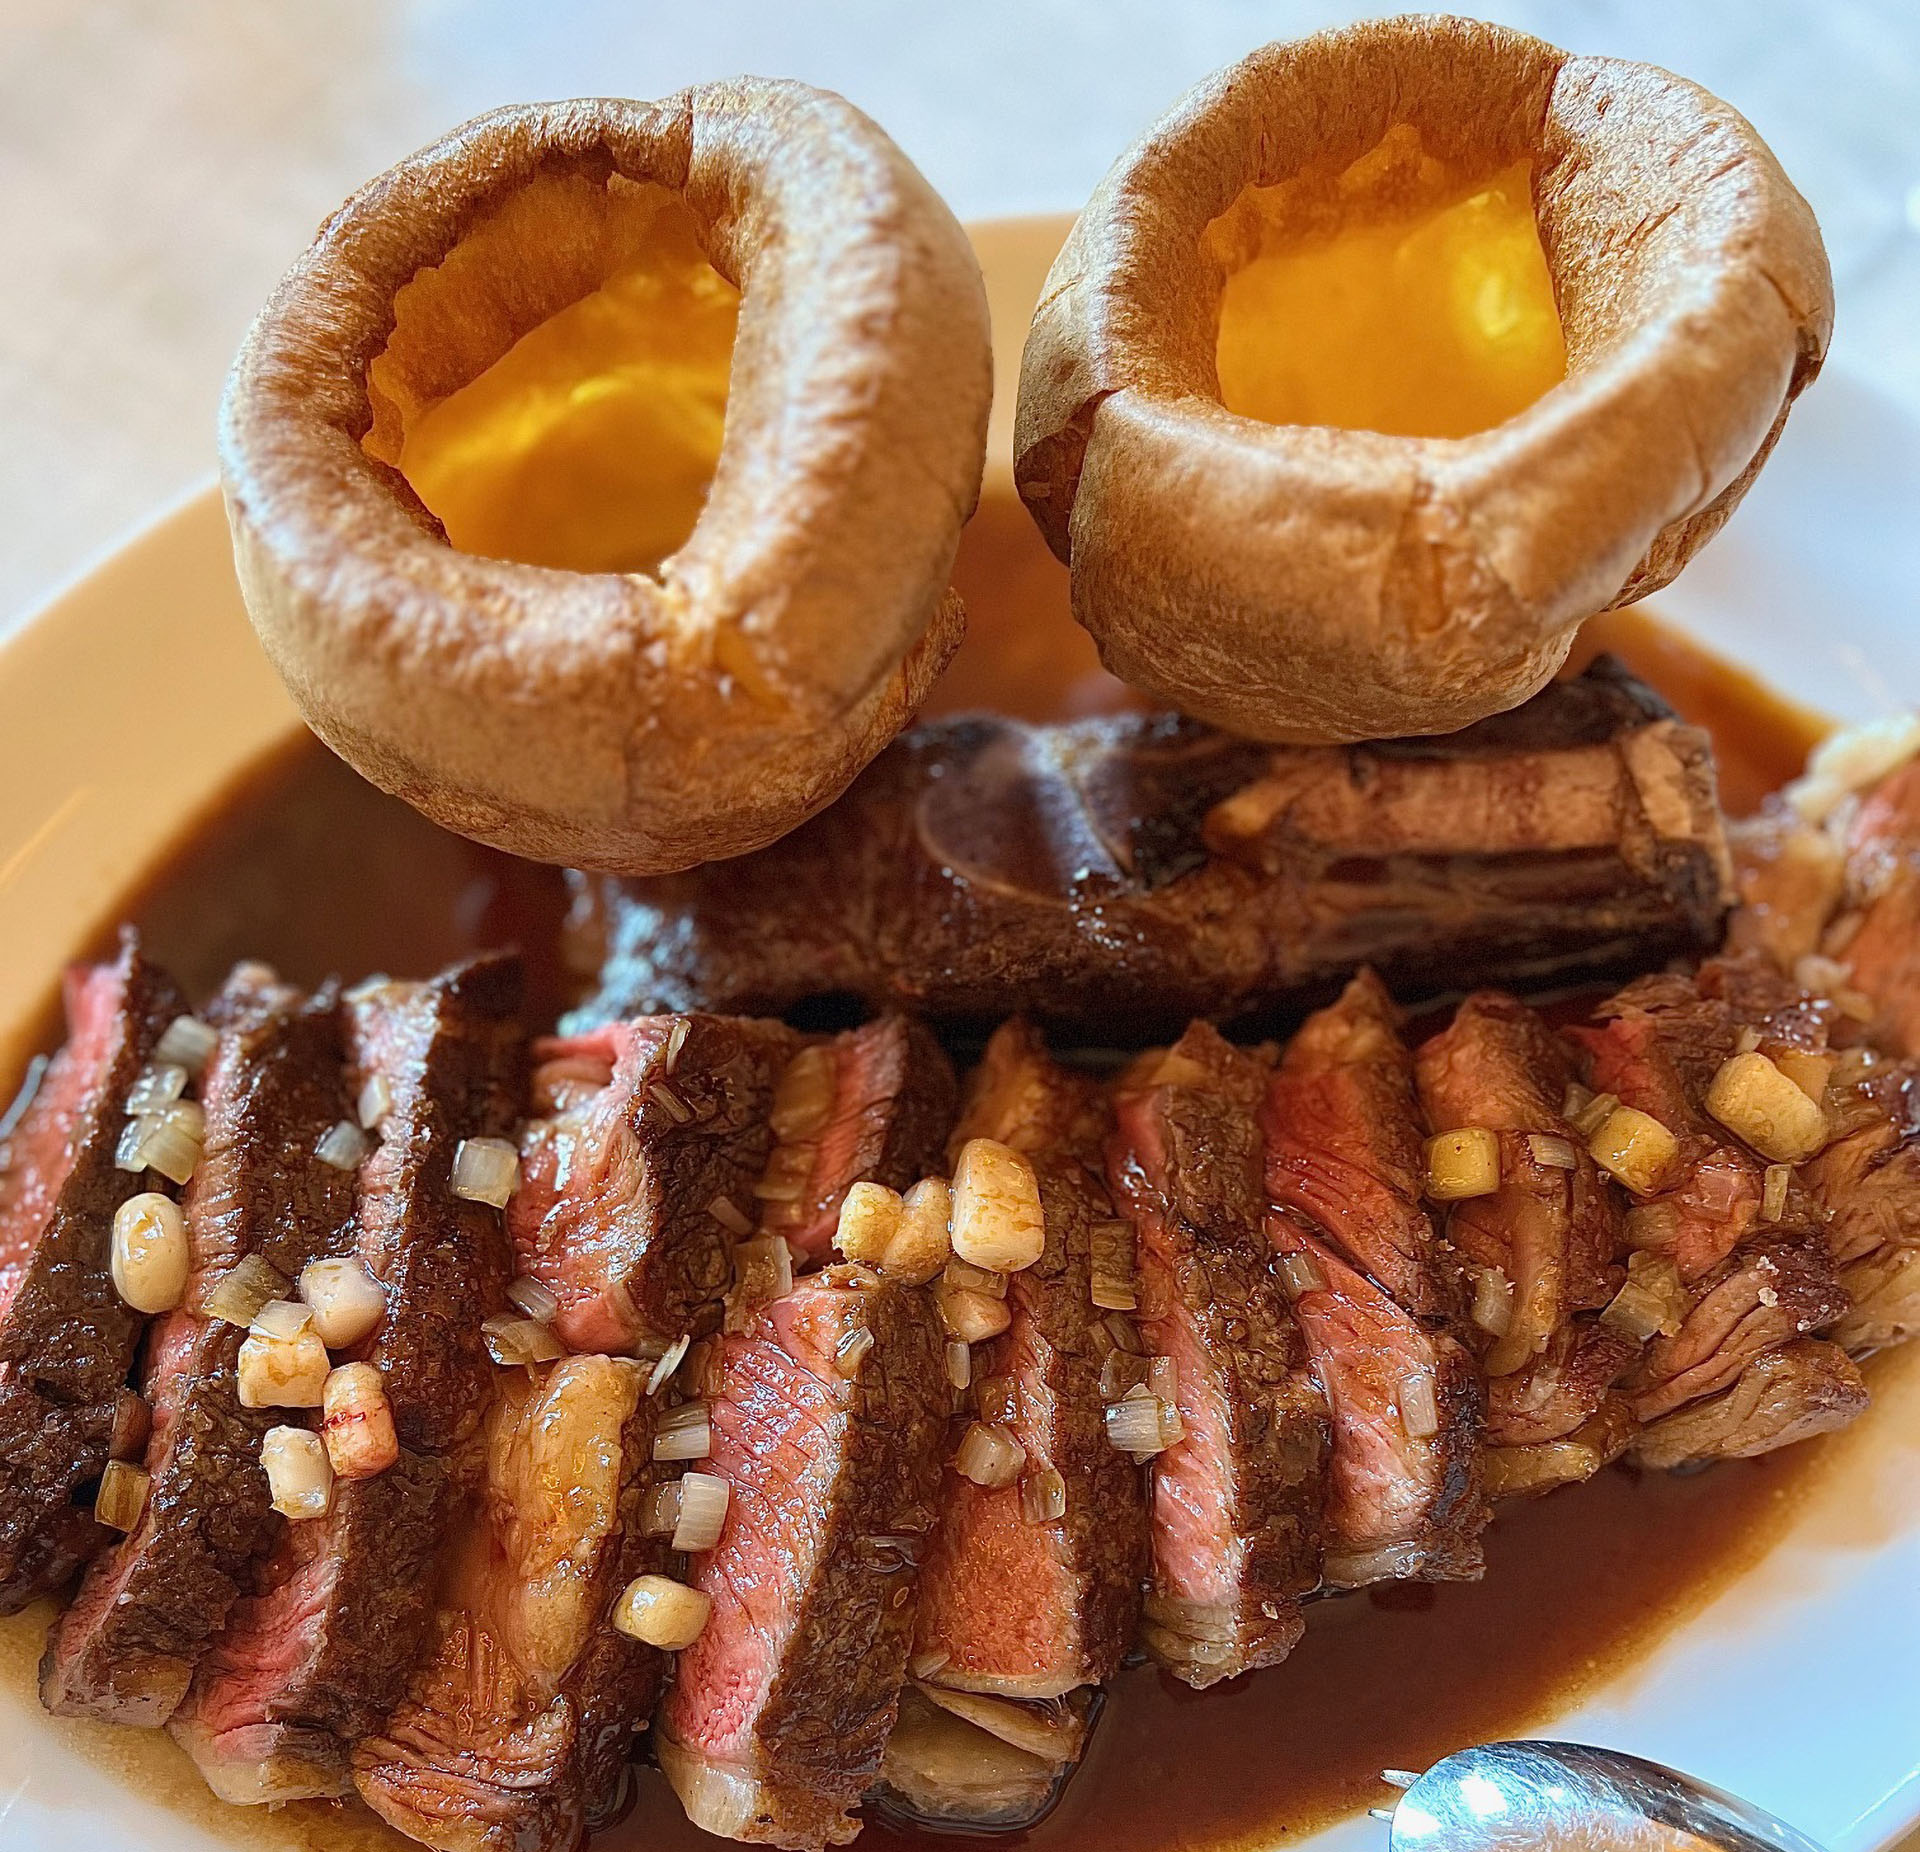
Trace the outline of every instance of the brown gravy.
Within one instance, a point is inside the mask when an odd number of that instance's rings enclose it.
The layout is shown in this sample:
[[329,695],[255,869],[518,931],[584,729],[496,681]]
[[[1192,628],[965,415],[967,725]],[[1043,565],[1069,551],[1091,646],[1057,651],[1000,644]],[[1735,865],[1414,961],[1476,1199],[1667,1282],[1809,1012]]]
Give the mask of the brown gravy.
[[[1098,1846],[1109,1852],[1271,1846],[1377,1802],[1382,1766],[1419,1767],[1462,1743],[1527,1732],[1620,1670],[1767,1553],[1816,1481],[1872,1436],[1873,1416],[1847,1438],[1681,1479],[1611,1471],[1585,1487],[1503,1513],[1489,1534],[1487,1579],[1473,1586],[1391,1588],[1316,1605],[1306,1639],[1285,1666],[1200,1696],[1140,1667],[1118,1680],[1085,1765],[1050,1819],[1011,1842],[1039,1851]],[[516,941],[531,955],[537,1017],[549,1021],[569,988],[556,945],[568,899],[562,875],[459,841],[370,787],[305,737],[253,770],[125,909],[193,993],[205,994],[238,957],[267,957],[297,982],[381,970],[419,974],[478,947]],[[1116,710],[1134,698],[1100,668],[1089,639],[1068,618],[1065,576],[1014,502],[989,499],[968,532],[957,574],[973,626],[929,711],[993,705],[1033,720]],[[1731,806],[1744,808],[1797,769],[1822,724],[1638,613],[1592,627],[1715,736]],[[265,1817],[219,1806],[165,1740],[91,1726],[64,1726],[86,1752],[237,1844],[351,1849],[405,1845],[360,1807],[304,1803]],[[660,1776],[643,1770],[629,1817],[594,1841],[603,1852],[660,1852],[721,1844],[689,1828]],[[45,1609],[0,1626],[0,1670],[17,1689],[30,1683]],[[875,1822],[859,1841],[873,1852],[937,1842]]]

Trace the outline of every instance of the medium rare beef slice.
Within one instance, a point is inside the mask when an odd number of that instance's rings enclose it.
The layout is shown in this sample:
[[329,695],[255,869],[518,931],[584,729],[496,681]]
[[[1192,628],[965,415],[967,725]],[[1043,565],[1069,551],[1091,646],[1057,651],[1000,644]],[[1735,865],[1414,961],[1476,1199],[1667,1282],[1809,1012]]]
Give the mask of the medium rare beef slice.
[[1113,1676],[1133,1641],[1149,1558],[1141,1470],[1105,1438],[1103,1380],[1114,1341],[1093,1298],[1095,1241],[1132,1246],[1132,1232],[1117,1220],[1101,1168],[1110,1115],[1096,1081],[1056,1065],[1035,1029],[1017,1019],[995,1033],[973,1078],[954,1142],[986,1136],[1016,1149],[1033,1164],[1040,1187],[1046,1246],[1035,1265],[1007,1277],[1008,1331],[972,1349],[973,1411],[1011,1431],[1027,1457],[1020,1479],[1001,1487],[982,1487],[950,1467],[942,1478],[940,1515],[921,1575],[916,1661],[922,1679],[940,1686],[1019,1699],[1053,1699]]
[[196,1662],[248,1581],[254,1553],[274,1540],[282,1521],[272,1513],[258,1451],[267,1428],[286,1418],[283,1409],[242,1407],[237,1365],[245,1331],[203,1310],[218,1281],[241,1260],[257,1255],[291,1281],[311,1257],[334,1249],[352,1215],[353,1174],[319,1158],[319,1143],[351,1108],[342,1068],[337,1001],[330,991],[305,1000],[258,967],[241,967],[208,1012],[221,1031],[202,1080],[206,1144],[183,1197],[191,1252],[186,1302],[156,1323],[148,1343],[144,1390],[154,1416],[145,1462],[151,1489],[135,1529],[96,1562],[48,1645],[41,1669],[42,1700],[55,1713],[152,1726],[164,1723],[185,1694]]
[[772,1117],[778,1143],[757,1189],[763,1230],[783,1235],[804,1260],[819,1261],[830,1249],[842,1200],[853,1183],[866,1179],[900,1192],[939,1169],[956,1107],[957,1087],[951,1063],[931,1032],[916,1019],[892,1013],[799,1052],[783,1074]]
[[484,1489],[474,1520],[460,1530],[424,1657],[401,1704],[353,1750],[354,1785],[385,1821],[418,1842],[450,1852],[572,1852],[586,1827],[611,1810],[630,1743],[657,1698],[665,1658],[653,1649],[608,1632],[612,1605],[631,1576],[667,1568],[666,1544],[643,1535],[642,1502],[651,1485],[655,1405],[644,1396],[645,1366],[627,1359],[578,1354],[538,1370],[499,1369],[483,1432]]
[[616,1023],[582,1036],[536,1045],[535,1118],[523,1134],[521,1182],[508,1211],[518,1265],[559,1299],[554,1330],[573,1349],[626,1352],[714,1329],[731,1276],[733,1234],[750,1224],[754,1195],[775,1143],[768,1117],[778,1079],[801,1039],[778,1023],[696,1013]]
[[124,1429],[128,1375],[146,1319],[118,1298],[109,1265],[112,1220],[121,1202],[144,1186],[140,1175],[117,1168],[114,1155],[128,1121],[124,1102],[163,1034],[186,1005],[171,980],[147,961],[129,931],[112,963],[69,970],[64,986],[69,1041],[40,1071],[29,1101],[16,1111],[0,1157],[0,1614],[61,1588],[110,1536],[91,1515],[95,1486]]
[[466,1137],[511,1137],[523,1092],[524,1049],[518,1022],[522,973],[516,958],[488,957],[468,962],[425,984],[383,980],[358,987],[346,1001],[350,1088],[371,1106],[376,1148],[360,1167],[357,1210],[340,1243],[386,1288],[383,1321],[355,1352],[380,1366],[401,1447],[399,1460],[372,1479],[340,1479],[327,1517],[288,1525],[207,1655],[171,1727],[215,1790],[231,1802],[276,1802],[351,1791],[348,1744],[371,1731],[402,1697],[431,1623],[436,1568],[450,1527],[463,1519],[479,1463],[469,1443],[486,1410],[492,1379],[480,1325],[502,1303],[513,1265],[500,1211],[453,1194],[454,1155]]
[[[1660,1120],[1675,1137],[1678,1153],[1661,1190],[1635,1210],[1634,1244],[1645,1258],[1669,1261],[1677,1278],[1668,1311],[1623,1385],[1639,1421],[1656,1422],[1689,1404],[1732,1388],[1758,1358],[1835,1323],[1848,1310],[1848,1296],[1833,1267],[1825,1210],[1799,1173],[1783,1169],[1776,1199],[1768,1195],[1766,1162],[1705,1110],[1716,1077],[1735,1054],[1760,1055],[1803,1074],[1798,1059],[1824,1063],[1829,1009],[1749,956],[1709,962],[1695,977],[1665,974],[1636,981],[1602,1008],[1600,1026],[1576,1032],[1589,1053],[1591,1085]],[[1782,1371],[1768,1375],[1764,1430],[1783,1444],[1848,1404],[1830,1392],[1827,1371]],[[1749,1426],[1702,1423],[1693,1431],[1702,1446],[1720,1431],[1742,1452],[1760,1451]],[[1800,1384],[1814,1397],[1804,1422],[1790,1418],[1783,1405]]]
[[[714,1602],[705,1630],[680,1656],[657,1732],[657,1757],[695,1825],[723,1836],[798,1849],[845,1843],[859,1830],[852,1811],[876,1777],[895,1717],[913,1635],[916,1570],[935,1513],[948,1394],[941,1332],[928,1295],[855,1268],[836,1266],[762,1308],[750,1331],[718,1340],[717,1385],[709,1397],[713,1450],[705,1468],[731,1482],[730,1507],[718,1546],[697,1563],[693,1580]],[[862,1329],[874,1339],[844,1374],[845,1340]]]
[[1329,1435],[1326,1406],[1273,1265],[1264,1227],[1265,1203],[1258,1118],[1269,1075],[1268,1063],[1198,1024],[1170,1051],[1141,1059],[1120,1081],[1108,1166],[1110,1186],[1138,1233],[1140,1327],[1150,1351],[1173,1358],[1183,1436],[1153,1460],[1150,1517],[1153,1569],[1145,1604],[1144,1644],[1177,1676],[1198,1687],[1283,1658],[1303,1631],[1298,1600],[1317,1585]]
[[776,1012],[828,993],[984,1026],[1012,1010],[1112,1041],[1176,1034],[1188,1017],[1286,1016],[1319,1002],[1365,962],[1399,995],[1494,982],[1541,984],[1632,968],[1713,943],[1730,897],[1727,856],[1707,741],[1615,666],[1604,663],[1454,737],[1328,748],[1260,748],[1170,716],[1126,716],[1043,728],[981,717],[919,726],[891,745],[832,808],[766,851],[673,876],[633,881],[583,876],[574,960],[601,973],[598,992],[573,1021],[583,1027],[643,1010],[706,1008]]

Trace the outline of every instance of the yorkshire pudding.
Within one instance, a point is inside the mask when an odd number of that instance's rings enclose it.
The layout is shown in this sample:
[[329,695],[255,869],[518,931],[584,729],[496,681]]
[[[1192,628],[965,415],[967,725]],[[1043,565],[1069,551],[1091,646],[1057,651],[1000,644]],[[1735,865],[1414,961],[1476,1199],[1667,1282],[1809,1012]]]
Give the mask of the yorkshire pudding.
[[[1448,731],[1525,700],[1559,668],[1582,618],[1657,590],[1721,526],[1759,470],[1796,395],[1818,371],[1831,329],[1831,280],[1813,215],[1748,123],[1699,88],[1647,65],[1570,55],[1517,32],[1461,20],[1409,16],[1268,47],[1196,87],[1116,163],[1086,207],[1050,275],[1025,348],[1016,431],[1016,481],[1029,510],[1072,574],[1072,606],[1115,674],[1188,712],[1257,739],[1312,743]],[[1414,171],[1485,184],[1516,172],[1522,226],[1527,188],[1565,345],[1564,379],[1472,435],[1433,436],[1241,416],[1222,403],[1222,298],[1236,271],[1260,253],[1324,240],[1350,218],[1394,210],[1395,148],[1405,143]]]
[[[254,322],[230,377],[222,413],[221,465],[240,578],[254,626],[312,728],[368,778],[451,829],[529,857],[633,874],[666,871],[764,846],[829,802],[910,716],[964,627],[947,572],[980,483],[992,374],[984,286],[960,225],[888,136],[841,98],[796,83],[745,79],[700,86],[658,103],[600,99],[504,109],[476,119],[363,187],[327,223]],[[691,439],[661,464],[660,509],[622,510],[638,569],[576,570],[459,550],[404,472],[407,444],[431,414],[597,291],[639,273],[638,307],[688,296],[688,264],[703,272],[708,318],[681,346],[706,352],[704,418],[718,461]],[[494,518],[553,486],[542,460],[488,500]],[[631,436],[610,460],[619,492],[653,464]],[[639,388],[618,367],[560,402]],[[632,268],[663,244],[677,254],[669,281]],[[646,536],[684,542],[654,560]]]

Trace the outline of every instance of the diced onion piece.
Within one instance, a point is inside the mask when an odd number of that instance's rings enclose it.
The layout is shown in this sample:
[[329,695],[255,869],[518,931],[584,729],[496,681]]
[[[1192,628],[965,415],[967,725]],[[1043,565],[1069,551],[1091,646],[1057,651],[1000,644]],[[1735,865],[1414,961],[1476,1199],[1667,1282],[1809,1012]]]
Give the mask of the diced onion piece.
[[711,1599],[705,1594],[663,1575],[647,1574],[635,1578],[622,1593],[612,1615],[613,1626],[624,1635],[665,1651],[680,1651],[693,1644],[703,1630],[711,1612]]
[[1051,1466],[1027,1475],[1020,1480],[1021,1517],[1029,1526],[1054,1522],[1065,1516],[1067,1504],[1066,1484],[1061,1474]]
[[1764,1174],[1763,1198],[1760,1213],[1760,1222],[1770,1225],[1777,1224],[1784,1214],[1792,1172],[1791,1166],[1784,1164],[1773,1164],[1768,1166]]
[[1589,1096],[1577,1112],[1566,1115],[1581,1138],[1590,1139],[1606,1122],[1610,1116],[1621,1104],[1619,1097],[1611,1092]]
[[1290,1300],[1297,1300],[1311,1293],[1324,1290],[1328,1283],[1325,1275],[1312,1254],[1304,1250],[1280,1254],[1277,1264],[1283,1286]]
[[1785,797],[1807,822],[1820,824],[1847,795],[1868,789],[1920,752],[1920,716],[1904,715],[1866,722],[1834,733],[1815,749],[1801,777],[1786,788]]
[[368,1078],[360,1090],[356,1102],[356,1116],[361,1127],[371,1133],[392,1108],[393,1101],[390,1083],[383,1074],[375,1073]]
[[842,1377],[850,1380],[856,1377],[866,1357],[874,1347],[875,1341],[873,1332],[863,1325],[847,1331],[836,1346],[834,1361],[835,1370]]
[[1433,1200],[1445,1202],[1472,1199],[1497,1192],[1501,1182],[1501,1165],[1498,1135],[1485,1127],[1468,1127],[1435,1135],[1426,1144],[1427,1195]]
[[367,1479],[384,1471],[397,1461],[399,1452],[396,1431],[381,1371],[370,1362],[352,1362],[335,1367],[325,1380],[321,1432],[333,1472],[343,1479]]
[[783,1237],[769,1234],[739,1243],[734,1250],[735,1282],[727,1297],[724,1328],[731,1333],[743,1332],[751,1326],[759,1308],[791,1292],[793,1281],[792,1251]]
[[1749,1052],[1759,1049],[1762,1039],[1759,1029],[1752,1025],[1746,1025],[1741,1030],[1737,1039],[1736,1046],[1738,1052]]
[[976,1421],[968,1425],[956,1455],[955,1468],[963,1477],[984,1488],[998,1488],[1013,1484],[1025,1462],[1025,1454],[1016,1438],[1005,1428]]
[[945,1358],[947,1378],[951,1387],[957,1391],[964,1391],[969,1387],[972,1379],[971,1364],[972,1353],[969,1344],[956,1338],[950,1338],[945,1345]]
[[650,1083],[645,1089],[646,1097],[658,1105],[675,1125],[685,1125],[691,1122],[694,1116],[693,1110],[679,1093],[663,1081]]
[[172,1064],[184,1068],[190,1077],[198,1078],[218,1042],[218,1033],[211,1025],[194,1016],[185,1015],[174,1018],[154,1048],[153,1060],[158,1064]]
[[94,1515],[101,1524],[122,1532],[130,1532],[135,1528],[143,1511],[150,1483],[149,1475],[141,1468],[122,1460],[108,1460],[102,1474],[94,1505]]
[[678,1481],[679,1493],[678,1510],[671,1540],[674,1550],[690,1553],[711,1550],[720,1539],[730,1502],[730,1484],[724,1477],[690,1470]]
[[115,1212],[110,1247],[110,1272],[116,1290],[123,1302],[140,1313],[156,1314],[178,1307],[184,1295],[190,1268],[188,1232],[182,1209],[172,1198],[158,1192],[143,1192],[126,1199]]
[[114,1160],[117,1169],[136,1174],[146,1169],[145,1142],[151,1122],[149,1118],[142,1117],[129,1120],[122,1130],[116,1145]]
[[355,1170],[372,1148],[373,1142],[365,1131],[351,1121],[341,1119],[324,1134],[315,1148],[315,1155],[320,1161],[343,1171]]
[[1099,1391],[1103,1404],[1115,1402],[1123,1398],[1132,1390],[1146,1383],[1150,1365],[1147,1359],[1135,1356],[1116,1347],[1110,1351],[1102,1363],[1099,1381]]
[[296,1299],[274,1299],[263,1304],[249,1322],[249,1333],[268,1339],[286,1341],[299,1337],[313,1323],[311,1307]]
[[1101,1322],[1102,1328],[1115,1347],[1135,1356],[1147,1355],[1145,1342],[1134,1320],[1125,1313],[1114,1312],[1106,1315]]
[[1642,1342],[1659,1332],[1664,1309],[1660,1301],[1643,1287],[1629,1280],[1599,1316],[1601,1323]]
[[810,1143],[787,1143],[776,1146],[761,1177],[752,1187],[752,1195],[758,1200],[779,1209],[798,1204],[808,1191],[818,1147]]
[[482,1321],[482,1335],[490,1356],[496,1364],[507,1367],[558,1360],[567,1354],[565,1347],[546,1324],[523,1317],[496,1315]]
[[645,1535],[658,1537],[669,1536],[678,1528],[682,1478],[674,1478],[655,1485],[647,1493],[642,1515],[642,1528]]
[[957,1289],[983,1293],[1003,1300],[1008,1294],[1008,1278],[1005,1273],[979,1267],[956,1256],[950,1260],[943,1271],[944,1284]]
[[708,1207],[708,1213],[734,1236],[743,1238],[752,1234],[752,1223],[742,1210],[725,1194],[714,1196]]
[[1091,1231],[1090,1299],[1095,1307],[1104,1310],[1134,1311],[1138,1306],[1135,1232],[1131,1223],[1120,1218],[1094,1222]]
[[931,1679],[951,1663],[951,1653],[944,1649],[932,1649],[915,1653],[910,1659],[908,1665],[909,1676],[917,1682]]
[[238,1393],[242,1407],[320,1407],[330,1366],[326,1350],[318,1334],[309,1327],[288,1339],[250,1333],[241,1344],[238,1361]]
[[519,1155],[514,1145],[508,1140],[490,1137],[479,1137],[462,1140],[456,1150],[452,1171],[452,1190],[456,1197],[501,1208],[505,1207],[518,1183]]
[[975,1138],[962,1145],[953,1172],[951,1237],[954,1254],[975,1266],[1002,1273],[1018,1272],[1035,1264],[1044,1250],[1044,1227],[1038,1180],[1030,1162],[1010,1147],[993,1139]]
[[1578,1161],[1576,1148],[1571,1141],[1557,1135],[1531,1134],[1528,1141],[1530,1153],[1535,1163],[1548,1168],[1575,1170]]
[[835,1058],[831,1045],[823,1043],[806,1046],[787,1063],[776,1084],[769,1119],[776,1139],[783,1143],[813,1139],[823,1130],[831,1113],[835,1088]]
[[1128,1453],[1139,1459],[1152,1457],[1174,1442],[1165,1436],[1164,1406],[1149,1390],[1138,1388],[1116,1402],[1107,1405],[1103,1411],[1107,1440],[1116,1450]]
[[663,1048],[662,1065],[665,1073],[672,1074],[691,1031],[691,1023],[687,1017],[679,1016],[674,1019]]
[[691,1347],[692,1342],[690,1333],[682,1333],[662,1354],[652,1367],[646,1384],[645,1393],[650,1396],[659,1394],[676,1373]]
[[1411,1373],[1400,1378],[1398,1389],[1401,1425],[1409,1438],[1420,1439],[1429,1437],[1438,1432],[1440,1421],[1432,1376],[1425,1373]]
[[847,1260],[880,1268],[901,1220],[904,1205],[900,1194],[878,1183],[862,1180],[851,1185],[842,1199],[833,1243]]
[[260,1460],[267,1477],[273,1509],[294,1521],[325,1516],[332,1506],[334,1475],[322,1437],[309,1429],[292,1426],[276,1426],[268,1430],[261,1443]]
[[1474,1296],[1470,1313],[1473,1324],[1494,1337],[1503,1337],[1511,1327],[1514,1308],[1514,1288],[1501,1269],[1493,1267],[1476,1269]]
[[952,1287],[943,1279],[934,1289],[936,1305],[944,1327],[950,1336],[969,1344],[981,1342],[1003,1333],[1010,1325],[1010,1314],[1004,1302],[976,1291]]
[[1159,1417],[1160,1441],[1162,1450],[1171,1447],[1183,1439],[1185,1434],[1183,1418],[1176,1403],[1156,1397]]
[[652,1451],[653,1460],[660,1462],[683,1461],[707,1458],[711,1453],[712,1437],[709,1408],[704,1400],[686,1402],[663,1414],[656,1428]]
[[1011,1374],[1004,1373],[980,1377],[975,1384],[975,1408],[980,1420],[988,1425],[1004,1425],[1014,1420],[1019,1411],[1020,1401],[1018,1386]]
[[285,1297],[289,1289],[288,1279],[257,1253],[247,1255],[217,1281],[205,1297],[204,1308],[209,1316],[242,1327],[249,1326],[256,1313],[269,1301]]
[[204,1112],[196,1102],[181,1100],[157,1113],[143,1114],[131,1121],[116,1151],[116,1165],[130,1171],[152,1168],[178,1185],[188,1181],[199,1163],[203,1151]]
[[1588,1151],[1599,1164],[1629,1190],[1642,1195],[1654,1193],[1667,1178],[1678,1155],[1678,1144],[1672,1133],[1661,1122],[1634,1107],[1616,1106],[1591,1138]]
[[1635,1205],[1628,1210],[1625,1220],[1625,1234],[1629,1246],[1637,1250],[1658,1250],[1671,1249],[1677,1240],[1681,1223],[1681,1214],[1677,1205],[1668,1200]]
[[1560,1117],[1577,1125],[1579,1117],[1595,1097],[1591,1089],[1577,1082],[1572,1082],[1566,1087],[1560,1107]]
[[542,1324],[550,1324],[561,1308],[559,1299],[545,1283],[529,1276],[516,1277],[508,1286],[506,1292],[509,1301],[528,1318]]
[[128,1093],[124,1106],[126,1112],[134,1116],[162,1112],[181,1098],[189,1077],[184,1065],[156,1061],[143,1070]]
[[1731,1056],[1716,1073],[1705,1102],[1709,1113],[1768,1160],[1795,1164],[1815,1155],[1828,1142],[1829,1126],[1819,1103],[1765,1055],[1753,1052]]
[[950,1260],[949,1226],[952,1210],[951,1193],[945,1178],[928,1177],[913,1186],[904,1196],[895,1229],[878,1264],[883,1273],[908,1285],[924,1285],[939,1276]]
[[1149,1360],[1146,1381],[1151,1391],[1167,1406],[1178,1406],[1178,1366],[1176,1357],[1163,1354],[1154,1356]]
[[384,1289],[356,1256],[320,1258],[308,1263],[301,1273],[297,1294],[312,1313],[313,1326],[328,1349],[347,1348],[371,1334],[384,1316],[386,1305]]

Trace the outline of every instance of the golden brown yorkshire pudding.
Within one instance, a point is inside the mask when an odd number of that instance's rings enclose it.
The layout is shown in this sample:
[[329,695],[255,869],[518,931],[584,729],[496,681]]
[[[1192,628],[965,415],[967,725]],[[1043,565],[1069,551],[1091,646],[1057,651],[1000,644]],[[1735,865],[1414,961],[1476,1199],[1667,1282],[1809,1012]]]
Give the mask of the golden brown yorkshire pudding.
[[[1265,48],[1193,89],[1109,171],[1054,265],[1025,349],[1016,435],[1018,488],[1055,552],[1071,564],[1073,609],[1115,674],[1193,714],[1261,740],[1323,742],[1451,730],[1526,699],[1562,664],[1580,620],[1663,586],[1737,505],[1823,356],[1831,324],[1831,281],[1813,216],[1748,123],[1699,88],[1647,65],[1569,55],[1520,33],[1454,18],[1398,18]],[[1354,284],[1402,287],[1409,262],[1433,272],[1396,328]],[[1471,311],[1469,346],[1410,372],[1438,317]],[[1449,401],[1462,373],[1486,359],[1481,418]],[[1507,346],[1544,317],[1532,350],[1508,367]],[[1323,382],[1312,369],[1338,362],[1367,378]],[[1393,423],[1410,385],[1423,402],[1404,424]]]
[[964,233],[889,137],[841,98],[794,83],[745,79],[701,86],[658,103],[600,99],[505,109],[477,119],[366,185],[328,222],[255,321],[229,380],[222,418],[222,471],[241,582],[256,629],[312,728],[370,779],[448,827],[526,856],[622,872],[661,872],[763,846],[821,808],[906,722],[964,627],[947,573],[980,482],[992,373],[984,287]]

